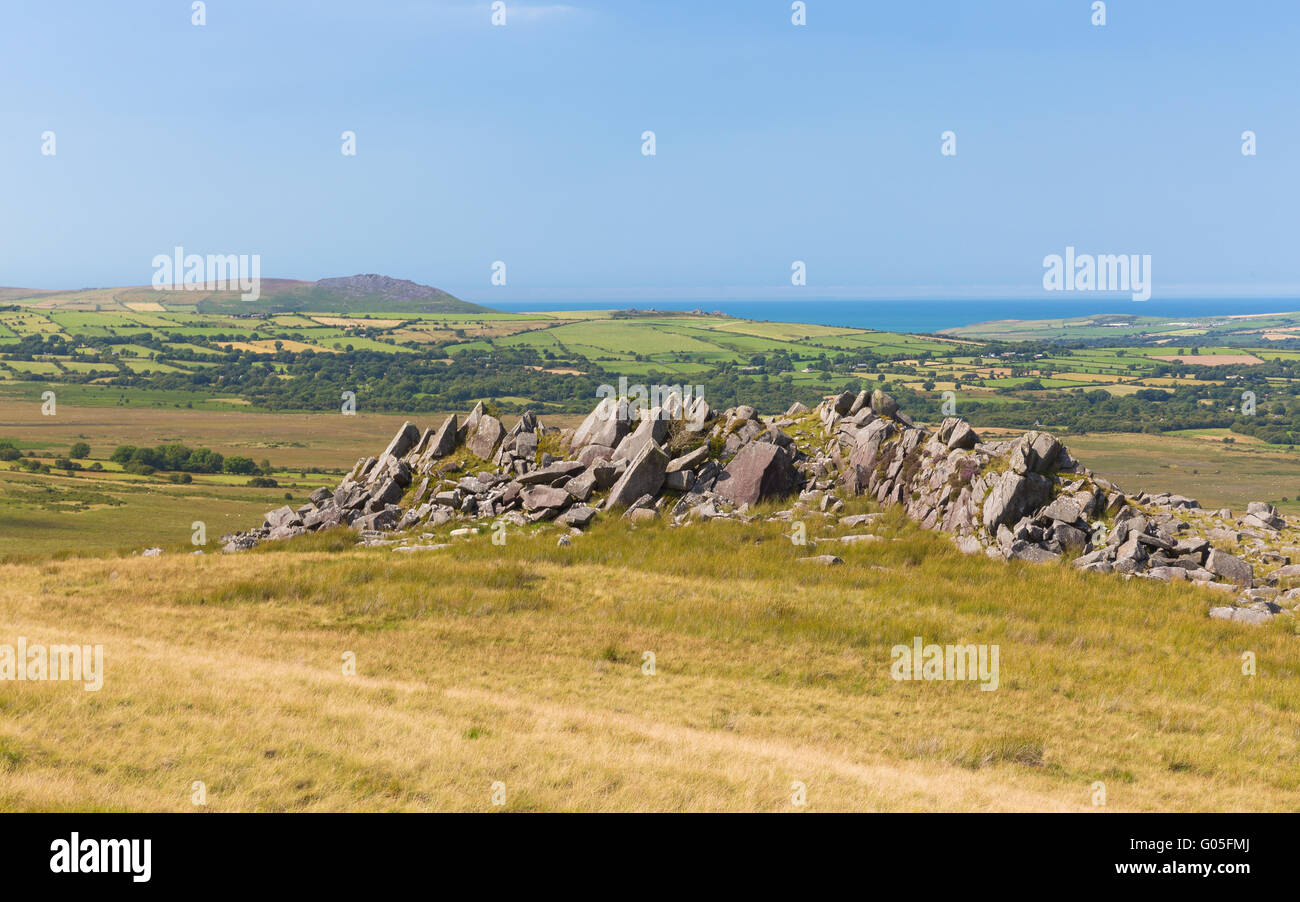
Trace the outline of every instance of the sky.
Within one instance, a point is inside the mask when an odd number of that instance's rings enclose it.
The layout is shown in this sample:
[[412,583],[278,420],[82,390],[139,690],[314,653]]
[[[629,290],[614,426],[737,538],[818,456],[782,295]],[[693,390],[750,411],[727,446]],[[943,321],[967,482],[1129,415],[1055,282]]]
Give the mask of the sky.
[[[8,2],[0,36],[0,285],[51,289],[149,284],[156,254],[260,254],[262,277],[313,279],[371,271],[433,285],[479,303],[536,299],[1021,297],[1043,294],[1044,257],[1057,253],[1151,255],[1153,297],[1300,296],[1300,256],[1295,245],[1300,172],[1300,2],[1112,0],[1103,26],[1093,25],[1092,0],[806,0],[806,25],[794,25],[791,0],[505,0],[505,25],[493,25],[493,3],[474,0],[208,0],[203,25],[194,25],[191,0]],[[793,262],[805,263],[807,285],[791,285]],[[1255,132],[1256,154],[1242,155],[1244,131]],[[956,134],[956,155],[941,153],[945,131]],[[342,153],[344,131],[355,133],[355,156]],[[491,284],[495,262],[505,262],[505,285]],[[654,131],[655,155],[643,154],[645,131]]]

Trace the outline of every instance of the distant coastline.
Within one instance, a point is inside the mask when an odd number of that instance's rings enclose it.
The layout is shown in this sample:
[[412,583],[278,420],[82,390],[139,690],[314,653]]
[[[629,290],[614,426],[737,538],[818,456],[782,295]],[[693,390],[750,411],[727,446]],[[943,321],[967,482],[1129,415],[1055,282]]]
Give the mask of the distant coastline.
[[653,309],[678,312],[700,309],[747,319],[875,329],[884,331],[928,333],[993,321],[1058,319],[1108,314],[1163,317],[1180,320],[1202,317],[1256,315],[1300,310],[1300,299],[1155,299],[1140,303],[1125,299],[1110,300],[1093,296],[1044,299],[972,300],[745,300],[531,301],[482,301],[488,306],[504,312],[616,309]]

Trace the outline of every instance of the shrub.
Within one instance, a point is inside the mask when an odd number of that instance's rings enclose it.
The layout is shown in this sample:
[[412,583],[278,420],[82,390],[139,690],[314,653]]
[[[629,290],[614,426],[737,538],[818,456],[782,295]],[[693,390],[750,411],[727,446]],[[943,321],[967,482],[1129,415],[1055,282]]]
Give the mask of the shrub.
[[237,475],[248,475],[253,473],[256,468],[255,462],[251,458],[238,456],[232,456],[224,459],[223,468],[226,473]]

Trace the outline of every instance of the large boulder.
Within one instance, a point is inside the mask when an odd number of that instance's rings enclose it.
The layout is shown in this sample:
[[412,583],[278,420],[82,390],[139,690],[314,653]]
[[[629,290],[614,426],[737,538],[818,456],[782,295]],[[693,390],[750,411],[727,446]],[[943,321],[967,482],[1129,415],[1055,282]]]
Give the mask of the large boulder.
[[1217,576],[1231,581],[1243,586],[1249,587],[1253,581],[1253,567],[1247,562],[1218,549],[1211,550],[1205,563],[1205,569]]
[[564,507],[574,500],[572,496],[562,488],[558,488],[542,485],[534,485],[521,490],[520,496],[525,510],[532,511],[550,509],[559,509]]
[[1279,530],[1285,528],[1286,524],[1285,520],[1279,516],[1278,512],[1274,506],[1263,502],[1249,502],[1247,512],[1243,519],[1244,525],[1273,530]]
[[552,484],[567,477],[573,477],[587,468],[579,461],[560,460],[544,468],[539,468],[517,477],[517,481],[522,485]]
[[1052,481],[1036,473],[1018,473],[1005,470],[994,484],[983,504],[983,524],[991,534],[996,534],[999,525],[1014,525],[1023,517],[1036,511],[1049,500],[1052,490]]
[[458,417],[454,413],[447,417],[434,435],[425,451],[425,456],[431,459],[444,457],[452,453],[455,449],[458,437]]
[[403,457],[414,447],[421,437],[419,430],[412,422],[406,421],[391,441],[380,460],[389,460]]
[[296,510],[290,506],[285,505],[264,515],[264,523],[265,527],[273,529],[283,526],[294,526],[301,525],[302,521]]
[[616,398],[608,397],[601,400],[574,433],[570,440],[570,448],[574,450],[593,444],[614,448],[631,429],[631,421],[625,417],[620,417],[620,406]]
[[892,396],[880,389],[875,389],[872,394],[870,408],[878,415],[882,416],[893,417],[898,413],[899,407],[898,403]]
[[629,505],[645,494],[656,495],[662,487],[669,458],[657,444],[651,442],[644,445],[638,454],[628,465],[622,476],[614,484],[606,501],[606,509]]
[[505,429],[498,419],[485,413],[478,421],[474,432],[467,441],[467,448],[473,454],[483,459],[490,459],[496,446],[505,435]]
[[486,412],[483,404],[480,400],[474,407],[463,423],[461,423],[458,429],[458,437],[461,442],[467,441],[473,435],[476,430],[480,420]]
[[709,457],[709,445],[703,445],[686,454],[672,460],[668,464],[666,472],[671,473],[686,470],[692,470],[703,464]]
[[661,415],[661,408],[655,407],[651,411],[643,413],[641,421],[635,430],[624,438],[615,449],[612,456],[612,460],[633,459],[648,442],[662,443],[667,436],[668,422]]
[[744,446],[719,476],[715,488],[717,494],[737,505],[747,504],[752,505],[765,498],[785,496],[798,486],[799,478],[789,454],[778,445],[762,442],[754,442]]

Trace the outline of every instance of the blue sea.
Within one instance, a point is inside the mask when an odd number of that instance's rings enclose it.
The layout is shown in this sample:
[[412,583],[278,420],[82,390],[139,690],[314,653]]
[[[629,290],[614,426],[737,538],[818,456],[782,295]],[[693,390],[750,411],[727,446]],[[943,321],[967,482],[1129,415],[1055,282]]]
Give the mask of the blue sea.
[[707,312],[717,311],[745,319],[865,328],[887,331],[922,333],[995,320],[1061,319],[1102,314],[1123,314],[1164,317],[1178,321],[1233,314],[1290,312],[1300,310],[1300,299],[1154,299],[1144,302],[1087,297],[1003,300],[734,300],[586,301],[538,301],[488,302],[493,308],[509,312],[616,309],[683,311],[701,309]]

